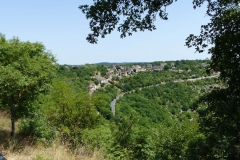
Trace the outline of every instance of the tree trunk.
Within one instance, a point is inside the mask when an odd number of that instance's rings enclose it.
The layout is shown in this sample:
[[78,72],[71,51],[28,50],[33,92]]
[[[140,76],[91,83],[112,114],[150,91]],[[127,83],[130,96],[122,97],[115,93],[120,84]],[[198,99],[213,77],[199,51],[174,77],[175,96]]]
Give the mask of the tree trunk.
[[11,118],[11,136],[14,140],[15,136],[15,122],[14,118]]
[[15,113],[14,108],[15,107],[11,106],[11,136],[14,140],[15,136]]

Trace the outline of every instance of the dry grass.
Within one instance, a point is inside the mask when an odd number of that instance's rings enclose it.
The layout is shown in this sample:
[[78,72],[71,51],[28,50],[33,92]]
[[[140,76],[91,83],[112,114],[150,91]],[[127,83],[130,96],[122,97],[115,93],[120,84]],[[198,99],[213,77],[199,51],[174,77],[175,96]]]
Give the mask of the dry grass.
[[[17,135],[16,137],[17,137],[15,141],[11,140],[10,136],[11,126],[10,117],[8,113],[6,112],[0,111],[0,153],[3,153],[8,160],[100,160],[104,159],[100,152],[97,152],[97,151],[90,155],[84,148],[81,148],[75,151],[76,154],[72,154],[67,147],[57,142],[53,142],[52,146],[46,148],[41,146],[42,145],[33,144],[31,139],[29,138],[23,138]],[[16,131],[18,131],[17,128],[18,128],[16,123]]]
[[8,113],[4,111],[0,111],[0,152],[2,152],[4,154],[6,151],[6,146],[7,146],[10,139],[10,127],[11,123],[10,121],[10,117]]
[[13,152],[15,153],[10,153],[6,154],[7,159],[10,160],[98,160],[103,159],[100,154],[99,152],[95,152],[92,156],[82,155],[74,155],[69,152],[65,147],[56,143],[50,147],[46,148],[42,147],[25,147],[24,150],[21,151],[21,153]]
[[10,115],[5,111],[0,111],[0,129],[3,130],[11,132],[10,131],[10,126],[11,124],[10,119]]
[[68,149],[63,146],[56,143],[55,143],[50,147],[46,148],[38,146],[39,147],[35,146],[29,147],[31,146],[27,146],[20,152],[7,152],[7,154],[5,155],[8,160],[99,160],[103,159],[100,153],[98,152],[94,152],[94,154],[90,156],[91,155],[84,155],[78,154],[80,155],[75,155],[71,154]]

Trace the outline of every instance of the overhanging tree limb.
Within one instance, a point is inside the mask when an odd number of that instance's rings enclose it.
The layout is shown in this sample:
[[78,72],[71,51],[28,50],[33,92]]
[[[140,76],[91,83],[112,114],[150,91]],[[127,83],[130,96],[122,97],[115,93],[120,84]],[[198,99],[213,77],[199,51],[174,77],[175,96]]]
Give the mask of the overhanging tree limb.
[[99,35],[103,38],[108,34],[109,34],[116,28],[121,33],[120,38],[124,38],[127,36],[131,36],[133,32],[148,30],[152,31],[156,29],[154,23],[158,15],[163,20],[168,20],[166,9],[167,6],[178,0],[151,0],[153,1],[145,0],[96,0],[93,5],[89,6],[90,5],[80,5],[79,8],[85,14],[87,19],[91,19],[89,25],[92,32],[86,38],[88,42],[93,44],[97,43]]

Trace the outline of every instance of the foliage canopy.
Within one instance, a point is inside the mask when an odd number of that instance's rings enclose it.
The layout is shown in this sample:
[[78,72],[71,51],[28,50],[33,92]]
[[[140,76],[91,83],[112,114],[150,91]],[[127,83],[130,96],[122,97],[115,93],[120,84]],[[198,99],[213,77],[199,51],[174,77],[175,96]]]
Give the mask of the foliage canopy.
[[[166,0],[162,1],[156,0],[152,1],[146,0],[95,0],[94,5],[88,6],[90,5],[84,5],[78,6],[86,16],[87,19],[91,19],[90,24],[90,28],[92,33],[88,35],[87,40],[91,43],[97,43],[98,39],[97,39],[100,35],[103,39],[107,34],[110,34],[118,25],[117,29],[121,34],[121,39],[129,35],[132,35],[132,31],[133,32],[148,30],[152,31],[156,29],[156,27],[154,24],[157,16],[164,20],[168,20],[167,16],[166,7],[173,3],[175,0]],[[123,21],[123,23],[119,23],[122,17],[127,17]]]
[[56,68],[56,61],[53,55],[46,50],[43,44],[39,43],[23,42],[18,39],[14,37],[13,39],[7,40],[4,35],[0,34],[0,75],[1,73],[0,82],[0,96],[2,107],[10,111],[11,115],[12,125],[12,135],[14,135],[14,123],[17,119],[27,115],[32,111],[34,107],[31,103],[35,100],[38,95],[50,89],[50,85],[51,81],[55,74]]

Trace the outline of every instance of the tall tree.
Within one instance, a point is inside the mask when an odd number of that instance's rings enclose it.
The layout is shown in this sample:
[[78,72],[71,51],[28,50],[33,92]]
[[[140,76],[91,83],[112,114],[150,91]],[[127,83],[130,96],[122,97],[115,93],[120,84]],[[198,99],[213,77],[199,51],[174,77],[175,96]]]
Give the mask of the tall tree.
[[11,132],[11,136],[14,137],[15,133],[15,122],[20,118],[30,113],[35,108],[31,103],[40,93],[44,93],[46,91],[50,88],[51,80],[54,77],[56,68],[56,61],[53,55],[45,49],[44,45],[38,42],[34,43],[21,41],[17,38],[13,38],[9,40],[6,39],[4,35],[0,34],[0,96],[1,104],[3,108],[10,111],[12,128]]
[[217,88],[210,93],[201,98],[199,102],[208,104],[205,110],[200,116],[200,127],[206,137],[206,142],[207,146],[204,151],[205,155],[211,159],[240,159],[240,79],[239,77],[240,69],[240,11],[239,0],[234,1],[216,1],[219,3],[209,3],[208,14],[212,16],[211,22],[201,27],[201,31],[200,36],[190,35],[187,40],[187,45],[190,47],[194,46],[197,52],[202,52],[209,44],[214,46],[207,51],[212,55],[210,65],[208,69],[209,72],[220,72],[220,76],[219,79],[224,83],[224,87],[220,88]]

